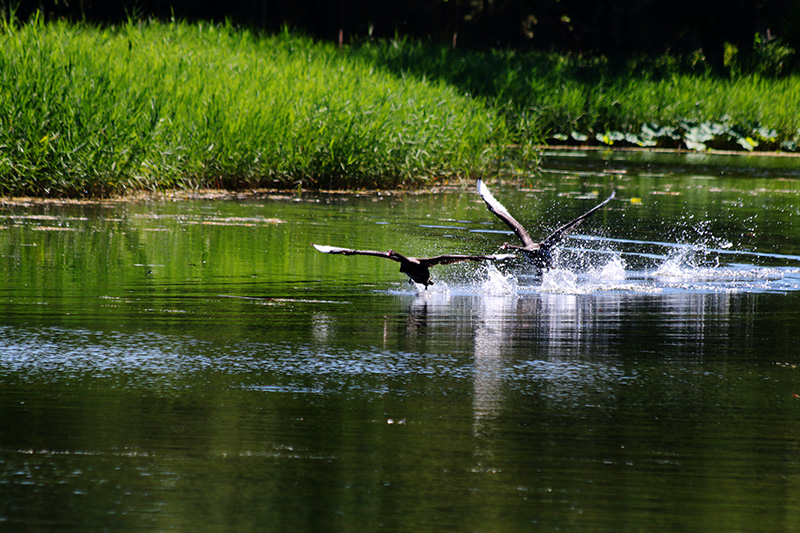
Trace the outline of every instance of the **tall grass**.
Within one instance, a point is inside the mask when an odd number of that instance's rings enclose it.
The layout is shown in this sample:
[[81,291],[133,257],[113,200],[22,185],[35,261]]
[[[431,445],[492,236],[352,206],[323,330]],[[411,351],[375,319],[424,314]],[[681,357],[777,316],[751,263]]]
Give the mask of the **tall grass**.
[[769,75],[762,71],[733,70],[729,79],[716,76],[696,58],[649,58],[614,64],[605,59],[532,52],[458,50],[403,40],[363,43],[340,49],[285,32],[267,37],[226,25],[134,22],[112,28],[42,22],[36,18],[23,24],[6,19],[0,28],[0,194],[30,194],[42,196],[100,196],[133,190],[178,187],[272,187],[361,188],[415,186],[443,177],[498,173],[529,173],[538,161],[533,147],[547,136],[552,141],[683,146],[698,149],[725,147],[798,149],[800,135],[800,75]]
[[614,63],[603,57],[584,57],[534,51],[522,53],[506,50],[475,51],[457,50],[406,41],[395,43],[364,43],[353,52],[395,72],[409,72],[432,79],[443,80],[472,95],[483,98],[510,118],[510,123],[548,134],[553,139],[569,137],[591,141],[607,133],[640,134],[644,128],[670,132],[655,140],[660,143],[679,147],[696,126],[707,124],[718,126],[719,139],[748,136],[766,141],[760,147],[796,150],[800,137],[800,77],[796,74],[777,74],[758,69],[745,70],[732,67],[730,77],[715,76],[701,56],[682,58],[670,57],[640,58]]
[[387,187],[418,184],[438,177],[496,171],[514,155],[505,148],[512,142],[504,118],[478,100],[465,97],[444,82],[394,74],[330,47],[287,33],[265,38],[224,25],[135,23],[109,29],[59,23],[45,24],[35,20],[19,27],[7,22],[0,39],[0,194],[71,195],[106,195],[130,190],[172,187]]

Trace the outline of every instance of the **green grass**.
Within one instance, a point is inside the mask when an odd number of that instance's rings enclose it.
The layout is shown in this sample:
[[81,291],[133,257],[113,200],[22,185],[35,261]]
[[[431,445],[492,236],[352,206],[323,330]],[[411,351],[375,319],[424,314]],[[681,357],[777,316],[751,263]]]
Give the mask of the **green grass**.
[[553,142],[676,147],[797,150],[800,139],[800,75],[732,67],[728,79],[712,75],[700,56],[647,58],[613,64],[606,59],[501,50],[471,51],[400,40],[360,43],[341,49],[286,32],[268,37],[226,25],[134,22],[105,29],[81,24],[43,23],[36,18],[24,24],[6,20],[0,30],[0,195],[103,196],[135,191],[174,188],[382,188],[423,186],[441,178],[501,174],[531,175],[539,161],[534,147],[546,138]]
[[[484,99],[507,116],[511,125],[519,124],[522,129],[546,134],[553,141],[683,147],[699,138],[706,140],[702,147],[797,150],[800,133],[800,75],[783,73],[779,64],[767,59],[748,70],[730,64],[730,77],[715,76],[700,54],[686,58],[664,57],[632,59],[614,64],[602,57],[583,57],[537,52],[451,50],[402,40],[400,45],[389,43],[365,43],[353,52],[395,72],[411,72],[429,79],[443,80],[470,94]],[[698,133],[701,129],[715,132],[711,137]],[[758,142],[757,146],[743,142],[748,138]]]
[[247,31],[219,25],[136,23],[110,29],[34,21],[18,27],[7,23],[0,40],[0,194],[51,196],[97,196],[171,187],[296,187],[341,188],[415,186],[440,177],[495,172],[515,163],[506,119],[481,101],[465,97],[446,83],[393,74],[334,48],[288,33],[262,38]]

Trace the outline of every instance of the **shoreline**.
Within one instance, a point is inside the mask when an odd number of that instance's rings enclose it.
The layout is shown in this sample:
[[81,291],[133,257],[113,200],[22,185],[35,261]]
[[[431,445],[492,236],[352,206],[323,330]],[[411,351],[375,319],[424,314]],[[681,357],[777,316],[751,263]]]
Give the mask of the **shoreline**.
[[[175,202],[189,200],[228,200],[283,199],[297,198],[301,194],[330,195],[343,195],[390,196],[404,194],[434,194],[444,189],[454,189],[463,188],[473,181],[471,177],[449,178],[431,184],[427,187],[400,187],[387,189],[359,188],[346,189],[280,188],[226,189],[222,188],[177,189],[167,189],[156,191],[137,191],[125,194],[99,198],[48,197],[48,198],[25,196],[0,196],[0,205],[50,204],[55,205],[80,205],[146,202]],[[763,159],[792,159],[800,161],[800,154],[775,151],[747,152],[732,150],[709,150],[701,152],[684,149],[638,147],[620,147],[565,145],[550,146],[542,145],[537,147],[543,160],[550,156],[557,156],[561,153],[570,154],[585,152],[596,154],[650,154],[670,156],[682,156],[741,157]],[[525,181],[523,177],[512,177],[494,176],[505,181]],[[690,160],[684,164],[693,164]],[[544,171],[548,170],[540,167]]]
[[748,157],[752,156],[785,158],[800,158],[800,153],[795,152],[775,151],[760,151],[756,150],[752,151],[740,150],[720,150],[712,149],[701,151],[690,150],[685,148],[661,148],[630,146],[623,146],[615,147],[595,145],[543,145],[539,147],[544,157],[544,152],[551,151],[579,152],[580,151],[603,152],[603,151],[614,152],[653,153],[660,154],[683,155],[741,156]]

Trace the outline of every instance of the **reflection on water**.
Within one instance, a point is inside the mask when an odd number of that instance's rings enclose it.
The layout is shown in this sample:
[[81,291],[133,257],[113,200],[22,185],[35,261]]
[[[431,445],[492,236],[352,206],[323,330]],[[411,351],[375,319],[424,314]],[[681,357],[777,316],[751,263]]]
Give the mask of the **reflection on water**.
[[[795,240],[797,192],[763,178],[746,186],[770,190],[769,201],[739,194],[743,182],[714,181],[715,191],[690,178],[648,180],[635,174],[580,173],[584,176],[502,191],[509,207],[546,227],[583,209],[580,198],[612,181],[621,199],[558,250],[556,268],[537,277],[521,261],[440,266],[428,291],[407,284],[392,262],[330,257],[314,252],[311,241],[427,253],[495,251],[508,238],[472,191],[455,190],[432,195],[283,198],[257,197],[242,201],[157,202],[149,204],[4,206],[0,212],[0,467],[0,524],[28,529],[264,530],[374,530],[681,529],[759,529],[768,515],[778,530],[800,527],[799,382],[800,258]],[[641,196],[648,210],[623,199]],[[680,195],[646,195],[648,189]]]

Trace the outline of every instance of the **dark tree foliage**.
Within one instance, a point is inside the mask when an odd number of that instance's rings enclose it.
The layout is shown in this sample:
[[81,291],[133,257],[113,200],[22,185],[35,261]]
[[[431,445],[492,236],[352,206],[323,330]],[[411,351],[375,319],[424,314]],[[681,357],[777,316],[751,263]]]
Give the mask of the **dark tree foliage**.
[[131,18],[230,21],[235,24],[273,32],[287,26],[323,40],[350,42],[371,38],[389,38],[400,36],[436,41],[459,46],[552,50],[564,52],[603,54],[613,59],[639,54],[686,53],[701,49],[712,67],[721,68],[726,43],[736,46],[743,60],[752,52],[756,33],[766,40],[777,38],[795,50],[800,49],[800,2],[796,0],[578,0],[397,0],[384,2],[372,0],[132,0],[40,0],[36,1],[0,0],[0,4],[7,13],[14,5],[17,18],[24,20],[38,10],[48,19],[62,18],[100,23],[116,23]]

